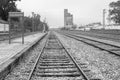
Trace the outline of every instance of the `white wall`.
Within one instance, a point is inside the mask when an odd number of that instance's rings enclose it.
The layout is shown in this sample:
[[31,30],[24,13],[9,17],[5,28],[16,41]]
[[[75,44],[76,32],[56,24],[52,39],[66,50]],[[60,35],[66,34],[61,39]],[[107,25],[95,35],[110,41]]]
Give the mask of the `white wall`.
[[105,29],[120,29],[120,26],[106,26]]
[[0,22],[0,31],[9,31],[9,25],[7,24],[1,24]]
[[[120,26],[105,26],[105,29],[120,29]],[[98,27],[93,27],[93,29],[102,29],[104,27],[102,26],[96,26]]]

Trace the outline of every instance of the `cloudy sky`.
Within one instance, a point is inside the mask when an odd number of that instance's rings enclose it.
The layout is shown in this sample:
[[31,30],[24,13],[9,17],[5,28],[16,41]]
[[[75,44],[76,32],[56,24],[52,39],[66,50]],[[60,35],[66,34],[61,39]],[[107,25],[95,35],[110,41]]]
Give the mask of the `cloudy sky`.
[[33,12],[40,14],[42,17],[42,21],[45,17],[46,19],[46,20],[51,27],[59,27],[64,25],[64,9],[68,9],[70,13],[72,13],[74,16],[74,23],[78,25],[86,24],[94,22],[102,22],[102,10],[104,9],[108,9],[109,7],[109,3],[113,1],[118,1],[116,0],[20,0],[22,1],[17,3],[18,8],[22,10],[22,11],[26,13],[24,14],[28,16],[32,14],[30,13]]

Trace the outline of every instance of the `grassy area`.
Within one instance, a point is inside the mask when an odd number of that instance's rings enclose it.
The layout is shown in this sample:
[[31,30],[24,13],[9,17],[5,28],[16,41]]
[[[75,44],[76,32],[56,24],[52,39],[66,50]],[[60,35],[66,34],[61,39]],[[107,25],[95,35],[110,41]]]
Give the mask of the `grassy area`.
[[108,34],[114,34],[119,35],[120,34],[120,30],[116,29],[112,29],[106,30],[102,29],[100,30],[91,30],[87,32],[91,32],[95,33]]

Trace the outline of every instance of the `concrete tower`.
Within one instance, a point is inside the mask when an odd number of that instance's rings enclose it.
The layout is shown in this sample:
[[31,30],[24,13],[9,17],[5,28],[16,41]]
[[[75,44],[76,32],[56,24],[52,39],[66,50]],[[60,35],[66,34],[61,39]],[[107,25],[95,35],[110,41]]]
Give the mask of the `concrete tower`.
[[68,9],[64,9],[64,27],[69,28],[71,28],[73,25],[73,15],[70,13],[68,13]]
[[67,18],[68,10],[69,9],[64,9],[64,27],[66,27]]

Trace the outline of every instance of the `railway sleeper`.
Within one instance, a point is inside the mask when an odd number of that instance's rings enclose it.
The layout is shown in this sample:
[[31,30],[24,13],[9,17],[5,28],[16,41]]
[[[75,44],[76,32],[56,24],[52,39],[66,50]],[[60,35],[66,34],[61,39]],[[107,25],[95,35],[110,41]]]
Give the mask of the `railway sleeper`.
[[74,73],[79,71],[75,69],[67,70],[63,69],[62,71],[62,69],[60,70],[48,69],[50,70],[46,69],[48,70],[44,69],[46,70],[38,70],[35,72],[42,73]]
[[62,47],[45,47],[45,49],[50,50],[64,50],[64,48]]
[[53,58],[48,59],[44,58],[46,59],[42,59],[40,60],[49,61],[70,61],[70,59],[51,59]]
[[64,69],[69,68],[76,68],[75,65],[71,65],[73,66],[48,66],[50,67],[46,66],[40,66],[37,68],[42,69],[62,69],[66,68]]
[[81,74],[77,72],[78,73],[58,73],[60,74],[56,73],[57,74],[53,73],[43,73],[45,74],[41,73],[40,75],[40,73],[36,73],[33,75],[40,77],[80,77],[81,75]]
[[45,60],[41,61],[41,63],[70,63],[70,61],[43,61]]
[[[78,68],[74,67],[75,66],[68,67],[62,68],[64,69],[60,68],[61,69],[57,68],[54,68],[54,69],[47,67],[46,67],[42,69],[40,69],[42,68],[38,66],[38,67],[35,68],[39,70],[50,71],[59,71],[57,70],[63,71],[74,70],[78,71]],[[72,68],[71,69],[71,67],[72,67]]]
[[72,63],[53,63],[49,64],[39,63],[40,66],[60,66],[71,65],[75,65]]
[[70,58],[64,58],[60,57],[62,58],[54,57],[55,58],[51,57],[42,57],[42,59],[50,59],[54,60],[52,59],[57,60],[68,60]]
[[43,57],[50,58],[48,57],[53,58],[55,57],[56,59],[56,57],[65,58],[69,58],[65,55],[61,55],[56,53],[56,54],[43,55],[40,57]]
[[46,59],[44,58],[49,59],[68,59],[68,57],[64,56],[44,56],[40,58]]

